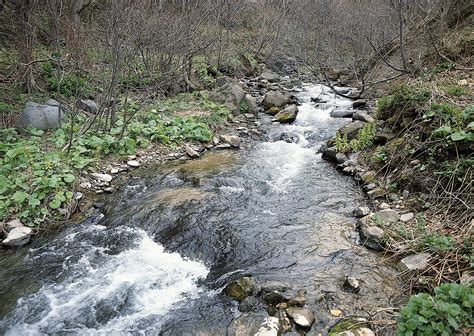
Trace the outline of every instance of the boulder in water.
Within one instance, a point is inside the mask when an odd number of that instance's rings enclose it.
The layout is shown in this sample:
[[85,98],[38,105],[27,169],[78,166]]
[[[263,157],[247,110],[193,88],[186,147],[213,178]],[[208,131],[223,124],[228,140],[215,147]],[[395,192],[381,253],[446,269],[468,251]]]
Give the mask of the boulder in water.
[[353,120],[356,120],[365,122],[370,123],[374,122],[374,118],[369,115],[368,113],[359,111],[357,112],[355,112],[352,116]]
[[281,80],[280,75],[272,71],[266,71],[261,74],[260,79],[268,81],[269,83],[273,83],[278,82]]
[[227,330],[227,336],[246,336],[250,335],[259,336],[276,336],[280,335],[280,326],[279,319],[275,317],[267,316],[266,314],[258,313],[244,313],[230,324]]
[[6,238],[2,241],[2,244],[7,246],[14,247],[22,246],[28,243],[33,233],[32,229],[28,227],[20,226],[22,227],[17,227],[12,229],[8,234]]
[[338,108],[331,111],[330,116],[334,118],[352,118],[353,116],[356,112],[355,110],[339,108]]
[[266,94],[264,98],[263,103],[266,109],[268,110],[272,108],[272,107],[276,107],[280,109],[282,108],[290,102],[290,95],[282,93],[278,91],[271,91]]
[[343,136],[346,135],[349,141],[350,140],[357,138],[358,132],[365,127],[366,123],[361,121],[355,121],[346,125],[339,129],[339,133]]
[[282,123],[291,123],[296,120],[296,119],[298,112],[298,107],[295,105],[290,105],[282,110],[276,114],[274,119],[272,120]]
[[287,314],[292,318],[295,323],[296,324],[302,327],[308,328],[311,327],[315,320],[315,317],[312,311],[307,308],[301,307],[290,307],[286,309]]
[[240,137],[233,135],[221,135],[220,138],[221,141],[227,144],[229,144],[233,147],[235,148],[239,148],[240,147],[241,141]]
[[258,112],[256,98],[249,94],[245,94],[243,100],[247,106],[248,107],[247,112],[249,114],[253,116],[257,116]]
[[231,282],[225,287],[224,292],[230,297],[234,299],[239,301],[243,301],[247,297],[252,294],[255,288],[255,282],[253,277],[249,276],[245,276]]
[[364,99],[357,99],[359,100],[355,100],[352,105],[354,109],[355,108],[356,109],[365,107],[367,105],[367,101]]

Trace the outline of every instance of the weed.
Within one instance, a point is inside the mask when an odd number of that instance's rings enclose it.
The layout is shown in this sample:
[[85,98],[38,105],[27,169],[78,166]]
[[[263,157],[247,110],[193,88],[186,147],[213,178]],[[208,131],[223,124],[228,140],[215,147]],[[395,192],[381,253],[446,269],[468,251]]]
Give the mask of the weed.
[[471,284],[461,285],[453,283],[448,283],[436,288],[434,296],[424,293],[419,294],[412,296],[406,306],[401,310],[400,315],[397,321],[397,335],[401,336],[414,335],[424,336],[437,335],[451,335],[464,327],[468,327],[474,325],[474,316],[473,312],[474,300],[474,291]]

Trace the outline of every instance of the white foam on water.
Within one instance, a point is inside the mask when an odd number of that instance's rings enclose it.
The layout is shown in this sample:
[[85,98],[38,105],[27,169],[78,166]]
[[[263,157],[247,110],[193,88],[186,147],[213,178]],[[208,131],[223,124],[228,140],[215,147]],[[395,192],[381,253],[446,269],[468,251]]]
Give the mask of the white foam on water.
[[283,141],[276,141],[278,142],[264,143],[262,144],[257,154],[260,159],[260,164],[264,165],[261,170],[268,172],[268,174],[266,182],[277,192],[281,192],[283,193],[287,191],[287,186],[291,184],[295,176],[297,176],[305,165],[315,154],[313,149],[304,147],[302,144],[290,143]]
[[222,191],[230,193],[241,193],[245,191],[245,189],[244,188],[229,186],[221,186],[218,188]]
[[32,335],[47,334],[66,331],[75,334],[117,334],[142,331],[144,326],[136,327],[138,323],[146,323],[148,318],[164,316],[179,303],[198,296],[201,290],[198,288],[197,281],[207,276],[209,270],[200,262],[185,259],[178,254],[165,252],[163,246],[155,242],[143,231],[139,231],[141,240],[138,246],[115,255],[104,255],[104,262],[96,265],[88,259],[93,257],[87,253],[75,265],[75,273],[60,283],[43,286],[37,293],[19,300],[14,312],[15,320],[10,322],[6,335]]

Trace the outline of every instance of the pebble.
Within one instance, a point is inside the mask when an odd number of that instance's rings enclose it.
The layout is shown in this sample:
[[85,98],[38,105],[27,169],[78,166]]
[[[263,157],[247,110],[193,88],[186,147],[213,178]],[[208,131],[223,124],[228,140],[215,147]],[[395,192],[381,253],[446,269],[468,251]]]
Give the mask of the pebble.
[[330,311],[331,315],[332,315],[336,317],[340,317],[343,313],[341,310],[337,309],[331,309]]
[[111,175],[107,174],[96,173],[92,173],[91,176],[95,179],[99,181],[106,182],[111,182],[113,178]]
[[92,186],[93,185],[89,182],[81,182],[79,186],[84,189],[90,189]]
[[386,203],[381,203],[379,206],[379,208],[383,210],[390,209],[390,205],[389,205]]
[[120,171],[116,168],[111,168],[110,171],[111,174],[116,174]]
[[410,212],[411,213],[407,213],[400,216],[400,220],[403,222],[409,222],[413,220],[414,218],[414,214]]
[[139,167],[142,165],[136,160],[129,160],[127,163],[128,166],[135,168]]

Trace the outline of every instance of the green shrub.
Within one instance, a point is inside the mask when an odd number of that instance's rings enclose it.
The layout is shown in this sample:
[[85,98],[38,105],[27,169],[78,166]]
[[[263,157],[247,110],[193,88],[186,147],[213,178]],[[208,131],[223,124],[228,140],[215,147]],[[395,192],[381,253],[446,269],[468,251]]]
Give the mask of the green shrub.
[[454,85],[445,87],[444,88],[445,91],[448,95],[458,97],[463,95],[467,93],[467,90],[463,87],[457,85]]
[[472,283],[464,285],[452,283],[442,285],[434,290],[436,295],[432,296],[424,293],[412,296],[406,306],[401,310],[400,315],[397,321],[397,336],[407,336],[416,335],[420,336],[445,335],[451,335],[465,327],[468,328],[473,326],[474,322],[474,314],[473,310],[474,302],[474,292]]
[[451,251],[455,246],[455,242],[451,237],[434,232],[433,232],[422,235],[419,239],[419,243],[423,249],[441,254]]
[[376,112],[378,119],[385,120],[389,118],[397,112],[411,113],[415,114],[424,110],[426,102],[430,99],[431,95],[429,91],[418,89],[409,85],[404,84],[391,91],[391,92],[388,96],[377,99],[377,108]]
[[379,146],[374,153],[372,158],[374,162],[385,162],[388,158],[385,150],[385,146]]

